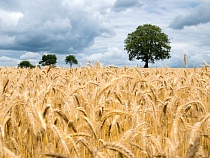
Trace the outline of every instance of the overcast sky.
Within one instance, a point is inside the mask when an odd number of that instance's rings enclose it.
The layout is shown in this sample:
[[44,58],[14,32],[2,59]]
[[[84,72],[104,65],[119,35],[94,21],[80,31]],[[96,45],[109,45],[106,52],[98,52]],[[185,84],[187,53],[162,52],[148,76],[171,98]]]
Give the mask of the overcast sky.
[[59,67],[66,66],[65,57],[70,54],[74,54],[78,60],[81,66],[85,66],[89,60],[94,63],[98,61],[106,66],[112,65],[121,67],[125,65],[130,67],[138,65],[143,66],[145,64],[137,60],[129,62],[127,53],[124,49],[124,41],[129,33],[133,32],[140,25],[147,23],[159,26],[163,32],[169,36],[171,44],[171,58],[166,60],[158,61],[153,64],[149,64],[149,67],[184,67],[183,58],[185,53],[187,56],[187,62],[189,67],[200,67],[204,65],[204,61],[210,64],[210,0],[35,0],[31,1],[27,0],[0,0],[0,66],[15,66],[23,60],[28,60],[35,65],[40,61],[43,54],[56,54],[58,59],[57,64]]

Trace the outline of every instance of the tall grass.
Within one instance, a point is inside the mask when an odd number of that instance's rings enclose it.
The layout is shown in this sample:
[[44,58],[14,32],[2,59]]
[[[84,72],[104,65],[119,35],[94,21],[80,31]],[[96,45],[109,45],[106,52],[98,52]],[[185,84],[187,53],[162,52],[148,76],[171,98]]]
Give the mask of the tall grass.
[[32,69],[6,68],[0,68],[0,157],[58,157],[63,158],[72,157],[93,158],[91,157],[105,158],[112,157],[121,158],[125,157],[132,158],[134,157],[139,158],[164,157],[169,158],[186,157],[190,158],[197,157],[210,157],[210,69],[206,68],[182,69],[160,68],[155,69],[104,67],[100,64],[94,66],[89,63],[89,67],[76,68],[72,69],[58,68],[51,68],[47,67],[43,69],[36,68]]

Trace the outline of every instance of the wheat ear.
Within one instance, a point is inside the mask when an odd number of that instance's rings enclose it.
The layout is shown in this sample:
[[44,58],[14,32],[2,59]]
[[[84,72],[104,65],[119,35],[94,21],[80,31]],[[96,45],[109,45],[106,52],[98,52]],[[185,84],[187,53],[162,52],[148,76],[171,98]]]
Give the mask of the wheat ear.
[[199,149],[200,143],[200,136],[198,135],[194,141],[193,143],[190,143],[187,154],[187,158],[194,158]]
[[184,54],[184,63],[187,68],[187,63],[186,54]]
[[105,141],[100,139],[99,141],[103,143],[102,149],[103,148],[104,148],[116,151],[120,153],[126,157],[129,158],[135,158],[134,154],[128,149],[126,147],[119,143],[115,142],[105,142]]
[[93,158],[95,156],[95,152],[98,151],[96,149],[91,147],[91,146],[84,138],[80,138],[76,143],[77,144],[79,142],[81,142],[88,150],[92,156]]
[[64,150],[66,154],[70,155],[70,153],[65,141],[64,141],[63,137],[58,128],[54,125],[52,125],[52,129],[53,129],[60,140]]
[[91,121],[88,117],[83,116],[84,119],[88,124],[93,134],[95,139],[97,140],[97,136],[96,131]]
[[45,153],[47,154],[43,154],[48,157],[63,158],[68,158],[68,157],[57,154],[51,154]]
[[67,123],[69,128],[71,127],[74,132],[77,133],[77,131],[74,125],[72,120],[69,120],[65,114],[61,111],[60,110],[56,110],[56,113]]
[[[4,147],[2,148],[3,156],[6,156],[4,154],[8,155],[9,157],[16,158],[20,158],[20,156],[16,156],[13,152],[8,149]],[[0,153],[0,155],[1,155],[1,154]]]
[[121,111],[116,111],[118,110],[114,111],[111,111],[105,114],[101,119],[102,124],[101,125],[100,129],[102,129],[105,122],[108,117],[115,115],[126,115],[130,117],[132,117],[132,114]]
[[77,157],[80,158],[81,157],[77,146],[75,142],[72,138],[71,136],[67,136],[67,137],[71,142],[73,146]]

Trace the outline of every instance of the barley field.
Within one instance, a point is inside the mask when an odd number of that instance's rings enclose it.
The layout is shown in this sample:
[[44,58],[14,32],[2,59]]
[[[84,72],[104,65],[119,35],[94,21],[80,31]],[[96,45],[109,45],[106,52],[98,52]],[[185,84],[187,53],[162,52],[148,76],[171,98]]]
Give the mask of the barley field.
[[132,68],[103,67],[99,62],[94,66],[90,64],[86,67],[68,69],[66,68],[53,68],[49,67],[43,68],[26,69],[14,68],[0,68],[0,157],[5,158],[46,158],[50,157],[65,158],[173,158],[190,158],[199,157],[206,158],[210,157],[210,70],[208,67],[191,69],[189,68],[178,69],[166,68],[152,68],[146,69],[134,67]]

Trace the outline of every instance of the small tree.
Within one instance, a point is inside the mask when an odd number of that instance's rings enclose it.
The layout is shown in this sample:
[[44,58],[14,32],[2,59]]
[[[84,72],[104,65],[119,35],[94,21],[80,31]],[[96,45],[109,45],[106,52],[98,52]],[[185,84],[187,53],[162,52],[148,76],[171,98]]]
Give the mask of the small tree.
[[125,41],[125,47],[124,49],[128,51],[129,56],[129,60],[133,60],[135,58],[138,60],[142,59],[140,60],[145,63],[144,68],[148,68],[148,63],[154,63],[155,60],[160,60],[167,59],[171,58],[169,53],[171,48],[169,44],[170,44],[168,36],[162,32],[161,28],[157,26],[149,24],[145,24],[142,26],[138,26],[136,30],[128,35]]
[[70,68],[72,68],[72,64],[78,64],[78,62],[75,56],[73,55],[69,55],[65,57],[67,58],[65,60],[66,64],[69,63],[70,64]]
[[54,66],[57,62],[57,58],[55,54],[47,54],[49,55],[44,55],[43,54],[42,59],[39,63],[40,64],[43,66],[49,65],[50,66]]
[[23,68],[32,68],[36,67],[29,62],[30,61],[25,60],[23,61],[21,61],[18,65],[18,67]]

